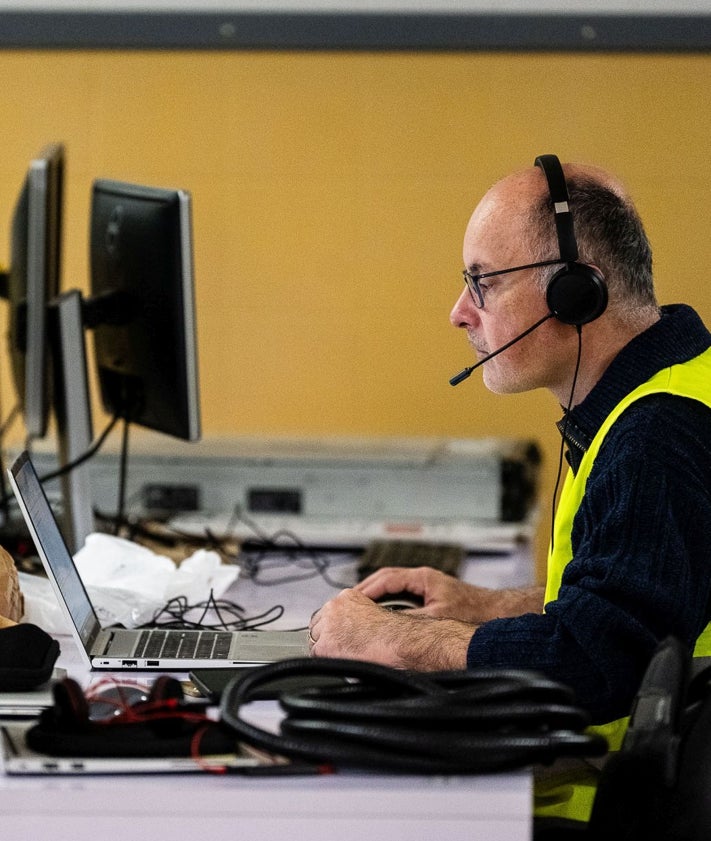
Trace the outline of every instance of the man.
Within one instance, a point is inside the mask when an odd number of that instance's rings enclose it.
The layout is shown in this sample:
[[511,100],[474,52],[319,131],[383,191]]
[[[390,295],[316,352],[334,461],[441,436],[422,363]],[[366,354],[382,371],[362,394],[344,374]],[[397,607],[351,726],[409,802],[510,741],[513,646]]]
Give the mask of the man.
[[[548,170],[559,165],[556,158],[508,176],[489,190],[473,213],[463,241],[466,285],[451,313],[452,324],[463,329],[478,358],[484,358],[544,319],[535,330],[483,364],[484,382],[490,390],[503,394],[547,387],[565,410],[560,425],[570,469],[558,507],[545,589],[493,591],[460,582],[432,570],[384,569],[328,602],[311,619],[312,654],[362,659],[413,669],[496,667],[533,668],[570,685],[615,749],[620,743],[630,706],[651,655],[660,640],[673,633],[698,655],[711,653],[704,631],[711,614],[711,336],[693,310],[685,306],[657,307],[653,285],[651,251],[639,216],[619,181],[595,167],[570,164],[563,167],[579,260],[571,265],[553,215],[568,206],[554,197]],[[579,318],[548,317],[563,255],[568,268],[588,273],[602,288],[598,309]],[[578,775],[574,789],[550,794],[548,813],[588,820],[596,780]],[[386,612],[373,601],[384,593],[406,590],[422,595],[425,606],[408,614]]]

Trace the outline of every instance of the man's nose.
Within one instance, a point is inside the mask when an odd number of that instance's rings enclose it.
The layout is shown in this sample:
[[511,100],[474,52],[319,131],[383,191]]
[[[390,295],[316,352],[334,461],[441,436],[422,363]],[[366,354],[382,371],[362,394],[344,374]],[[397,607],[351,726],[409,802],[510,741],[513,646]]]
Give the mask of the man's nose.
[[464,328],[474,325],[479,319],[479,315],[466,284],[450,313],[450,323],[455,327]]

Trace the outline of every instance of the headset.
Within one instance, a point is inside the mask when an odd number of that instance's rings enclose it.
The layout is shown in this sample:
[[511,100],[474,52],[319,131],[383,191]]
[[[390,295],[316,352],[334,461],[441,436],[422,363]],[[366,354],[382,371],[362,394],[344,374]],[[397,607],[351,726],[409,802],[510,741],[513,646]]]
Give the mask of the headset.
[[[42,712],[37,722],[25,735],[28,746],[42,753],[57,756],[95,757],[194,756],[235,752],[235,735],[221,723],[210,720],[207,714],[208,703],[185,701],[181,682],[168,675],[160,675],[138,703],[129,700],[131,687],[116,682],[115,702],[107,704],[102,693],[98,694],[90,689],[86,694],[79,684],[69,677],[52,685],[53,705]],[[98,702],[109,708],[99,720],[91,713]]]
[[546,178],[553,207],[560,258],[565,265],[550,278],[546,291],[546,301],[553,316],[563,323],[579,327],[596,319],[605,311],[608,300],[607,287],[603,276],[596,268],[579,262],[577,242],[574,231],[573,218],[570,210],[568,188],[561,164],[556,155],[539,155],[535,160],[535,165],[541,168]]

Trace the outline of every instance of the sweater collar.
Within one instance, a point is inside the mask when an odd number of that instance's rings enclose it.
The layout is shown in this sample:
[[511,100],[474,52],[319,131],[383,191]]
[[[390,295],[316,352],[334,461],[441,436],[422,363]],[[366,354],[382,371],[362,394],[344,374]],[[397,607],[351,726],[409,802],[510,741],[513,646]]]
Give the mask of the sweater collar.
[[571,464],[575,469],[604,420],[618,403],[629,393],[664,368],[688,361],[706,350],[711,344],[711,335],[696,312],[688,305],[678,304],[662,307],[660,320],[631,340],[617,355],[585,399],[560,420],[557,425],[562,435],[564,430]]

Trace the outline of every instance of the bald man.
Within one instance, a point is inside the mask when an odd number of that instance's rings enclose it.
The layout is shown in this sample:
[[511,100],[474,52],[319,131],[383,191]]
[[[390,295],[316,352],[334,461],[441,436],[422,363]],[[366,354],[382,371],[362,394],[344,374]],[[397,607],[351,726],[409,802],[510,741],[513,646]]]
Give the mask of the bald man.
[[[621,742],[631,704],[652,653],[661,639],[674,634],[697,656],[711,655],[711,414],[711,336],[694,310],[684,305],[658,307],[653,284],[651,250],[639,215],[618,179],[598,168],[576,164],[561,166],[555,156],[541,156],[534,165],[501,180],[484,195],[467,225],[463,247],[465,286],[450,315],[451,324],[463,330],[479,361],[536,325],[534,330],[482,364],[484,383],[493,393],[510,394],[546,387],[564,409],[559,423],[569,468],[556,513],[545,588],[497,591],[469,585],[429,569],[385,569],[331,599],[312,618],[310,631],[314,656],[357,658],[417,670],[499,667],[536,669],[570,686],[614,750]],[[550,780],[537,783],[539,813],[587,821],[594,796],[597,774],[584,767],[562,794]],[[373,600],[404,589],[424,597],[424,607],[408,612],[388,613]]]

